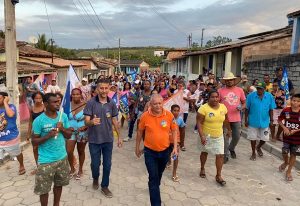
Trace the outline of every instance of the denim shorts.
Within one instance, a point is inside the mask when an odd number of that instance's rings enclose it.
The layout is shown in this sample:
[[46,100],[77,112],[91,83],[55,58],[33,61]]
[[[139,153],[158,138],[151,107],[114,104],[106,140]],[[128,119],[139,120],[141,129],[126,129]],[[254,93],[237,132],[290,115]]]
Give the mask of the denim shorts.
[[300,145],[291,144],[287,143],[283,143],[282,152],[282,154],[289,154],[289,153],[293,155],[300,156]]

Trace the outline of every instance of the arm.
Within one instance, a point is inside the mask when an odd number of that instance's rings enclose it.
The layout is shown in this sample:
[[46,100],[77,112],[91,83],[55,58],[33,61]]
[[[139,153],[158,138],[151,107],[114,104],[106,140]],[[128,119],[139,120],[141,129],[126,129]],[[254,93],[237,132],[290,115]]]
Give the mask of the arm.
[[138,129],[136,139],[136,144],[135,153],[138,158],[140,158],[140,157],[142,154],[142,150],[140,149],[140,145],[142,138],[142,134],[143,134],[145,130],[143,129]]
[[4,105],[6,113],[8,117],[12,117],[15,115],[15,111],[14,113],[13,109],[10,108],[8,103],[9,101],[9,97],[6,96],[4,99]]
[[73,130],[72,128],[65,128],[64,129],[63,124],[62,122],[58,122],[57,124],[58,132],[61,132],[63,134],[64,138],[69,139],[71,138]]
[[206,140],[205,136],[203,132],[203,126],[202,128],[205,118],[205,116],[201,114],[197,113],[196,119],[198,131],[199,135],[201,139],[202,144],[204,145],[206,144]]
[[171,97],[172,95],[172,94],[169,89],[167,91],[168,97]]
[[41,135],[33,134],[32,137],[32,144],[34,145],[38,145],[42,144],[51,138],[55,137],[58,133],[59,132],[55,129],[52,129],[48,134],[42,137],[39,136]]
[[271,125],[273,125],[273,120],[274,122],[273,117],[273,110],[271,110],[273,109],[269,110],[270,122]]
[[32,112],[30,109],[30,114],[28,128],[27,136],[27,140],[28,142],[32,133]]
[[248,127],[248,115],[249,111],[246,107],[245,112],[245,127]]
[[227,139],[228,138],[232,136],[232,132],[229,120],[228,119],[228,115],[226,114],[225,116],[224,125],[227,130],[226,137],[227,135]]
[[112,120],[113,125],[116,132],[117,132],[118,140],[117,146],[120,147],[122,147],[122,138],[121,140],[120,135],[119,124],[116,117],[113,117]]
[[285,135],[290,135],[291,131],[290,133],[290,130],[286,127],[285,126],[280,119],[279,121],[278,119],[279,126],[282,128]]

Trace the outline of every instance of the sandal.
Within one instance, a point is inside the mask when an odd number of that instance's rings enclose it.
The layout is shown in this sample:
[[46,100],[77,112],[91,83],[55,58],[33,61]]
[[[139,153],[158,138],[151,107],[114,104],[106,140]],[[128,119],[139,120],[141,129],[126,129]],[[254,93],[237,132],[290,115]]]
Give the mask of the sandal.
[[75,176],[76,172],[74,170],[73,174],[71,171],[69,175],[70,179],[71,179]]
[[257,148],[257,152],[259,157],[263,157],[263,153],[261,149],[262,148]]
[[179,182],[179,180],[180,180],[178,176],[173,176],[172,179],[174,182]]
[[186,149],[183,145],[183,147],[181,147],[181,151],[186,151]]
[[26,173],[26,172],[25,168],[19,170],[19,175],[22,175]]
[[81,178],[81,174],[77,173],[75,180],[76,178],[76,180],[80,180]]
[[250,160],[255,161],[256,159],[256,155],[252,155],[250,158]]
[[201,169],[200,172],[199,176],[202,178],[206,178],[205,169]]
[[280,165],[279,168],[279,172],[284,172],[286,168],[287,165],[284,163]]
[[287,175],[286,173],[286,181],[290,182],[293,181],[293,177],[291,175]]
[[225,186],[226,185],[226,181],[221,178],[220,176],[216,176],[216,182],[222,186]]

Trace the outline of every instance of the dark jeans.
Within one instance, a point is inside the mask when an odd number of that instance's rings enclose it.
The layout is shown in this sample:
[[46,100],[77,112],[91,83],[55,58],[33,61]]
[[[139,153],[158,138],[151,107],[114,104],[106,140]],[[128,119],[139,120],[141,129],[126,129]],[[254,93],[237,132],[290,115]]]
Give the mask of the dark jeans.
[[185,124],[186,124],[188,116],[188,113],[184,113],[183,116],[183,120]]
[[136,113],[132,119],[130,119],[129,124],[128,137],[131,138],[132,138],[134,127],[137,117]]
[[92,176],[94,180],[98,180],[100,175],[100,171],[99,173],[101,162],[101,153],[103,157],[103,173],[102,178],[101,187],[104,188],[109,186],[109,179],[111,168],[112,152],[113,146],[113,142],[109,142],[107,143],[97,144],[89,143],[89,147],[91,160],[91,164]]
[[145,147],[144,152],[145,162],[149,176],[149,180],[148,185],[150,196],[150,201],[152,206],[159,206],[161,205],[160,186],[162,175],[169,160],[170,156],[170,147],[165,150],[160,152],[157,152]]
[[224,135],[224,154],[227,158],[229,155],[229,151],[235,151],[235,147],[236,147],[239,141],[241,133],[241,122],[230,122],[230,126],[232,131],[232,136],[231,141],[226,137]]

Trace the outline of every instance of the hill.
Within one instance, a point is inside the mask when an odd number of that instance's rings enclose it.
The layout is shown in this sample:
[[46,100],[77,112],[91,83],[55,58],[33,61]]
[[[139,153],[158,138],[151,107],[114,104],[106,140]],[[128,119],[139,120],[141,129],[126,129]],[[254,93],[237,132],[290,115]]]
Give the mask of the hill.
[[[130,60],[136,59],[141,60],[143,60],[150,64],[151,67],[156,67],[160,65],[162,61],[163,57],[158,57],[154,56],[154,51],[159,50],[165,50],[170,48],[154,47],[124,47],[122,48],[121,49],[121,59]],[[107,58],[111,58],[118,59],[118,55],[119,49],[117,48],[101,48],[97,49],[81,49],[75,50],[75,53],[77,57],[102,56]]]

